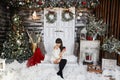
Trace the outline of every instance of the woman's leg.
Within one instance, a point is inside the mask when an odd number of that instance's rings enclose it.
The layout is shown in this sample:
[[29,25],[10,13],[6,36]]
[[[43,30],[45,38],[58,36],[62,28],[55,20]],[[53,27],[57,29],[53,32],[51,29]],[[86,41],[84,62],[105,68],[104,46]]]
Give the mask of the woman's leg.
[[65,59],[61,59],[61,61],[59,63],[59,70],[57,74],[61,76],[63,79],[63,75],[62,72],[67,62],[67,60]]

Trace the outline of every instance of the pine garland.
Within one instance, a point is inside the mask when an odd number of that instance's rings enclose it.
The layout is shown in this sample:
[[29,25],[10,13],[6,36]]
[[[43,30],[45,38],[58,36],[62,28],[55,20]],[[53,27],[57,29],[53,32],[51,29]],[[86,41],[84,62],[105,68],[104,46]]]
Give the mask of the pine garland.
[[75,6],[73,7],[80,8],[84,7],[89,8],[95,8],[99,3],[99,1],[97,0],[93,0],[85,1],[87,0],[82,1],[78,0],[1,0],[1,4],[6,4],[6,6],[12,7],[12,9],[16,7],[23,8],[41,8],[56,7],[69,8]]

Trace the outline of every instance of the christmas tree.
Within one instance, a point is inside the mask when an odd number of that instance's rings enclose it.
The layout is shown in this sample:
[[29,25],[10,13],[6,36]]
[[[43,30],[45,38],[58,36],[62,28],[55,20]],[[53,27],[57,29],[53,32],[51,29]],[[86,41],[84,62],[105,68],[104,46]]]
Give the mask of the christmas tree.
[[7,33],[6,40],[3,44],[3,49],[1,54],[1,58],[3,58],[7,60],[17,60],[18,62],[22,62],[28,59],[32,54],[32,52],[30,48],[28,36],[25,30],[23,24],[22,26],[22,21],[20,17],[20,15],[19,17],[16,13],[12,18],[11,21],[12,25],[11,23],[10,31]]

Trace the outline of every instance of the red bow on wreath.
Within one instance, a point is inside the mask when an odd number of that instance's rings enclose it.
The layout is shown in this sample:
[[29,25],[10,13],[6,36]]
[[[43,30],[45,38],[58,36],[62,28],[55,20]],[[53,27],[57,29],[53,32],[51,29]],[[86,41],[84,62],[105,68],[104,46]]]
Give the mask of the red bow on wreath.
[[49,11],[50,14],[54,14],[56,12],[53,11]]

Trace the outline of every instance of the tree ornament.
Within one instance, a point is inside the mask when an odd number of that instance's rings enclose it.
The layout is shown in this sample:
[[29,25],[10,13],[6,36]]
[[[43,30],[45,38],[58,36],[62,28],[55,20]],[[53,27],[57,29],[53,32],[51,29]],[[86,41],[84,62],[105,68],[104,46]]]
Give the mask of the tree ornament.
[[80,16],[84,15],[80,12],[79,15]]
[[20,1],[18,4],[21,6],[24,5],[24,2]]
[[26,0],[27,3],[30,3],[30,0]]
[[77,4],[77,2],[75,0],[73,3],[73,6],[76,6]]
[[9,10],[11,8],[9,6],[5,6],[7,7],[5,8]]
[[16,41],[18,45],[19,47],[21,45],[21,41],[19,40]]
[[81,4],[85,6],[87,3],[88,2],[84,1],[80,3],[83,3]]
[[90,6],[94,8],[95,7],[97,3],[92,2],[90,5]]
[[19,16],[15,14],[12,18],[13,23],[16,27],[17,24],[17,26],[21,23],[20,18]]
[[81,18],[80,16],[77,16],[77,17],[78,22]]
[[64,1],[60,1],[60,4],[64,4]]
[[38,1],[38,5],[43,5],[43,2],[42,1]]
[[31,0],[34,2],[40,1],[38,0]]
[[72,12],[69,10],[63,10],[62,13],[62,20],[67,22],[68,21],[74,20],[73,19],[74,17]]
[[53,11],[50,11],[46,14],[45,15],[48,23],[54,23],[57,19],[57,13]]

